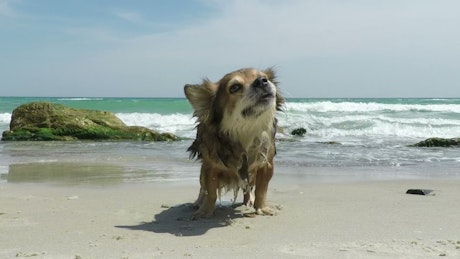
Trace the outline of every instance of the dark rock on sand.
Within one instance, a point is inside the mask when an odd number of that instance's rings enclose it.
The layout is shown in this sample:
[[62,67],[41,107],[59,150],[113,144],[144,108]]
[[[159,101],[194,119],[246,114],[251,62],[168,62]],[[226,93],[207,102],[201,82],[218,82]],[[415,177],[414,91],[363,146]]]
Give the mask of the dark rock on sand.
[[305,128],[297,128],[291,131],[291,135],[303,137],[301,136],[304,136],[307,131]]
[[424,195],[428,195],[433,192],[433,190],[427,189],[408,189],[406,192],[406,194]]
[[460,138],[453,138],[449,139],[443,138],[430,138],[420,142],[413,145],[411,146],[418,147],[444,147],[459,146],[460,144]]
[[132,126],[128,126],[125,124],[111,112],[70,108],[60,104],[45,102],[34,102],[19,106],[13,111],[9,130],[3,132],[2,137],[3,141],[24,140],[131,140],[154,141],[171,141],[180,139],[176,136],[168,133],[159,133],[144,127]]

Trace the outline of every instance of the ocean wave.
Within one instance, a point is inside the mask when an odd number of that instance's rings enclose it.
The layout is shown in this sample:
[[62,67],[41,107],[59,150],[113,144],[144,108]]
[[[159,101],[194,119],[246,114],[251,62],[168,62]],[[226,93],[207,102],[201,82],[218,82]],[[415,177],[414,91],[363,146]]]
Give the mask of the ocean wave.
[[168,132],[185,137],[190,137],[194,135],[195,121],[191,114],[182,114],[178,113],[169,115],[164,115],[156,113],[116,113],[116,116],[122,120],[126,124],[130,126],[141,126],[145,127],[162,132]]
[[310,124],[321,125],[324,127],[330,127],[334,125],[346,123],[351,124],[370,124],[378,122],[387,123],[395,125],[411,125],[434,126],[445,126],[447,127],[454,126],[460,127],[460,119],[429,118],[421,117],[405,118],[407,117],[393,117],[381,115],[352,114],[337,116],[320,116],[311,114],[301,115],[294,115],[288,115],[284,117],[280,117],[280,123],[296,126],[294,125]]
[[[279,126],[284,129],[286,136],[294,128],[302,127],[308,130],[305,140],[309,137],[331,140],[335,138],[362,139],[374,138],[390,140],[396,137],[401,138],[422,139],[432,137],[452,138],[460,136],[460,105],[448,104],[449,105],[433,104],[426,105],[412,104],[357,103],[347,102],[337,103],[325,101],[308,103],[287,103],[287,110],[278,114]],[[196,121],[191,113],[179,113],[169,114],[138,112],[122,112],[115,115],[126,124],[132,126],[141,126],[162,132],[168,132],[183,137],[194,138]],[[0,113],[0,126],[4,131],[8,128],[12,113]],[[430,112],[418,112],[421,110],[427,110]]]
[[442,128],[437,128],[429,126],[423,126],[423,127],[411,125],[398,125],[381,123],[369,127],[354,129],[332,128],[323,128],[312,130],[309,134],[324,137],[361,137],[389,138],[393,137],[413,139],[418,138],[423,139],[433,137],[452,138],[458,136],[459,127]]
[[286,111],[279,116],[280,125],[289,130],[299,127],[307,128],[307,136],[329,139],[338,138],[344,139],[348,138],[359,139],[376,138],[390,141],[394,138],[403,138],[420,139],[432,137],[452,138],[459,137],[460,127],[460,104],[400,104],[392,104],[373,102],[350,102],[317,101],[313,102],[287,102]]
[[94,97],[90,98],[86,97],[79,97],[75,98],[59,98],[56,100],[63,101],[97,101],[102,100],[105,98]]
[[309,115],[304,117],[296,116],[293,119],[288,116],[280,119],[280,126],[288,131],[300,127],[307,129],[307,136],[314,136],[329,139],[340,137],[362,138],[363,137],[374,137],[382,139],[391,139],[392,137],[405,138],[427,138],[432,137],[453,138],[459,136],[460,128],[460,120],[447,120],[430,118],[416,118],[410,119],[398,118],[392,118],[381,116],[340,116],[327,118]]
[[9,124],[11,119],[11,115],[13,114],[10,113],[0,113],[0,124]]
[[414,111],[427,112],[437,112],[460,113],[460,104],[390,104],[371,102],[342,102],[320,101],[319,102],[303,103],[298,103],[290,102],[286,103],[287,112],[361,112],[359,113],[371,112],[392,111],[397,112]]

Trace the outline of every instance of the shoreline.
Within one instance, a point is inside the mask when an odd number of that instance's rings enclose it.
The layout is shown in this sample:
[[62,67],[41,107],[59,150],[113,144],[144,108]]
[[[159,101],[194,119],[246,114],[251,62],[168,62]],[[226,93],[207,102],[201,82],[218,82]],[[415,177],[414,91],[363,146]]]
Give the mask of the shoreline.
[[[78,185],[15,183],[0,184],[0,258],[32,257],[37,258],[160,258],[183,257],[207,258],[220,257],[261,258],[274,257],[353,258],[427,258],[443,256],[454,258],[460,256],[459,215],[460,180],[447,179],[411,180],[399,180],[328,183],[310,183],[274,181],[269,186],[268,203],[279,211],[276,216],[245,217],[247,210],[244,206],[231,207],[229,195],[223,196],[222,207],[217,207],[215,218],[190,221],[189,217],[194,210],[184,204],[194,202],[198,193],[198,183],[127,183],[119,185]],[[404,194],[410,188],[433,189],[433,194],[427,196]]]
[[[199,178],[200,162],[186,160],[178,162],[165,161],[161,168],[146,168],[152,164],[159,161],[154,161],[137,168],[133,164],[125,165],[121,163],[116,163],[81,161],[61,161],[12,163],[3,167],[4,171],[0,171],[0,186],[7,184],[47,184],[71,186],[77,185],[102,186],[114,186],[130,184],[174,184],[181,185],[185,184],[192,185],[199,185]],[[337,183],[412,180],[460,180],[460,174],[456,168],[452,166],[423,165],[403,166],[365,166],[327,167],[292,167],[280,165],[275,167],[275,173],[270,183],[291,184],[295,183],[310,184]]]

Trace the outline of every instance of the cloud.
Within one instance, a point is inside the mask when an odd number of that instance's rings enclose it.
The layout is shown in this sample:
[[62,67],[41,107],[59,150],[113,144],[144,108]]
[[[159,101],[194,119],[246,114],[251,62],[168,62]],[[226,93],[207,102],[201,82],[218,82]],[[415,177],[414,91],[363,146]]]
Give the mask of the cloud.
[[18,1],[12,0],[0,0],[0,17],[9,17],[9,18],[18,16],[17,15],[17,14],[13,8],[12,8],[11,4]]
[[455,33],[454,22],[448,22],[455,13],[442,7],[432,8],[419,4],[389,4],[381,6],[375,4],[357,3],[353,1],[349,4],[338,1],[228,1],[214,4],[216,13],[211,20],[184,26],[177,30],[158,33],[142,34],[122,40],[123,44],[115,50],[115,55],[122,55],[122,59],[129,59],[128,55],[141,59],[153,58],[162,62],[177,61],[185,65],[198,62],[205,67],[215,67],[217,63],[225,63],[229,66],[236,66],[240,64],[263,64],[272,62],[278,64],[290,61],[311,58],[347,57],[355,55],[380,56],[410,56],[458,49],[455,42],[459,38]]
[[132,23],[139,24],[145,22],[145,21],[141,14],[131,11],[116,11],[114,14],[118,17],[124,20]]

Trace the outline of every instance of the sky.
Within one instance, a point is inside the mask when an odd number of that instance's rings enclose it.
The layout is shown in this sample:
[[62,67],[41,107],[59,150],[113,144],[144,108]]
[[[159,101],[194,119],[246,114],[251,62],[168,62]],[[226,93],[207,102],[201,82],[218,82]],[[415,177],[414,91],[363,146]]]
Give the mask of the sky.
[[0,0],[0,96],[111,97],[184,97],[183,86],[188,83],[200,83],[204,77],[217,82],[224,74],[240,68],[253,67],[259,69],[275,67],[283,96],[289,98],[404,98],[417,97],[448,98],[460,97],[460,0],[282,0],[145,0],[132,1],[116,0]]

